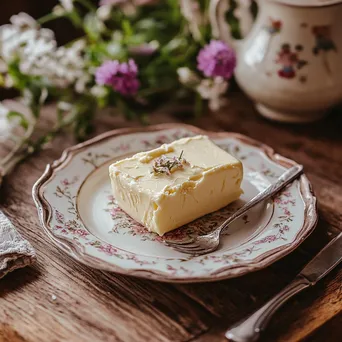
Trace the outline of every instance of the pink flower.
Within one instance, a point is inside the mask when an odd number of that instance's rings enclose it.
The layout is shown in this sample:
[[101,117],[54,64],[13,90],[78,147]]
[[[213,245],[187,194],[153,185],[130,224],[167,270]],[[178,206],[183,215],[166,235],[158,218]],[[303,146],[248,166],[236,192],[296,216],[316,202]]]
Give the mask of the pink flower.
[[81,237],[85,237],[89,235],[90,234],[86,231],[81,229],[77,229],[76,232],[76,234],[80,236]]
[[121,208],[119,207],[114,207],[112,208],[111,208],[109,212],[110,212],[110,214],[113,218],[118,214],[122,213],[123,212]]
[[274,241],[278,239],[277,238],[275,235],[269,235],[271,236],[267,236],[264,238],[253,243],[256,244],[269,243]]
[[67,180],[69,179],[65,179],[61,181],[61,184],[65,186],[67,186],[71,183]]
[[177,271],[177,269],[172,266],[168,264],[167,267],[166,265],[167,270],[172,271]]
[[70,182],[67,178],[66,178],[62,180],[61,179],[61,183],[63,186],[67,186],[72,185],[78,181],[78,177],[76,176],[74,177],[73,178]]
[[121,144],[120,147],[121,151],[128,151],[130,147],[130,145],[128,144]]
[[107,244],[108,245],[101,245],[99,249],[107,254],[111,256],[112,255],[114,255],[117,251],[118,250],[111,245]]
[[158,137],[157,135],[156,141],[157,143],[161,143],[161,144],[167,141],[168,139],[169,138],[165,135],[159,135]]
[[198,69],[203,72],[205,76],[210,77],[222,77],[228,79],[232,76],[236,65],[236,55],[233,49],[223,42],[215,40],[211,40],[210,44],[208,44],[203,48],[202,48],[197,57]]
[[121,63],[117,60],[113,61],[106,61],[97,69],[96,74],[96,83],[99,85],[107,85],[111,86],[116,91],[122,94],[127,96],[136,94],[138,90],[140,84],[137,78],[138,69],[136,64],[132,58],[127,62]]
[[57,210],[55,212],[55,216],[58,223],[63,224],[64,222],[64,215]]
[[291,213],[288,209],[284,208],[284,214],[287,216],[291,216]]
[[188,237],[185,231],[183,231],[185,230],[180,228],[180,229],[173,230],[173,231],[166,234],[165,235],[166,239],[168,240],[172,240],[179,241],[183,240]]

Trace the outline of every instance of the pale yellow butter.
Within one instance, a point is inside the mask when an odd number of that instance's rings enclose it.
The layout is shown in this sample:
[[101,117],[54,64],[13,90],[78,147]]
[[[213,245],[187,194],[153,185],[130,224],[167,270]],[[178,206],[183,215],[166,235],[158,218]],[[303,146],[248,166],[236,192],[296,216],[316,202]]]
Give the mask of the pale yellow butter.
[[[163,145],[159,148],[146,152],[139,153],[129,158],[116,162],[109,167],[109,172],[114,196],[122,209],[134,219],[144,225],[147,229],[160,235],[177,228],[197,218],[221,208],[238,199],[242,192],[241,185],[243,174],[243,168],[241,162],[217,146],[206,136],[196,136],[189,138],[185,138]],[[156,159],[164,155],[168,157],[179,157],[182,151],[184,159],[188,162],[180,169],[174,169],[170,175],[163,173],[155,174],[152,169]]]

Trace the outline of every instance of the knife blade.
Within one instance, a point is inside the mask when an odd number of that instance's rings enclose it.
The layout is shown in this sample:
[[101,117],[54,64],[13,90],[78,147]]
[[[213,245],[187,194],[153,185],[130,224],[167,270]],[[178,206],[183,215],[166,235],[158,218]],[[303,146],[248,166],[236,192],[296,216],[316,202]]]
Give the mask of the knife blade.
[[331,271],[335,267],[342,261],[342,232],[334,238],[307,264],[299,274],[303,276],[310,281],[312,285],[313,285],[321,279]]

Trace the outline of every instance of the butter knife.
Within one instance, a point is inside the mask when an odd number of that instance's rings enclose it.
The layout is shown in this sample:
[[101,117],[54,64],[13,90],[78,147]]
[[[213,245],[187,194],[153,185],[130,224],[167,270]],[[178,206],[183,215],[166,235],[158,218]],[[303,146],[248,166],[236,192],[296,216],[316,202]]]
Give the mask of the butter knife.
[[225,336],[230,340],[237,342],[251,342],[255,341],[259,338],[260,334],[265,328],[272,316],[280,306],[293,296],[306,288],[314,285],[342,261],[342,233],[341,233],[329,242],[304,268],[289,285],[271,299],[262,307],[246,319],[243,320],[233,326],[226,332]]

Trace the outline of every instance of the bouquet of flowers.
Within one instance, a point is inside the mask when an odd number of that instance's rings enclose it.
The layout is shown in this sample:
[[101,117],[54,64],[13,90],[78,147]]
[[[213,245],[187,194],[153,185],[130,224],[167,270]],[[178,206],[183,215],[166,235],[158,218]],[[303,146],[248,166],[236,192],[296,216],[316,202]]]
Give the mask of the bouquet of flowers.
[[[15,123],[20,125],[25,132],[12,155],[19,152],[21,156],[34,152],[52,140],[62,129],[71,128],[78,139],[84,139],[91,130],[93,119],[98,109],[109,106],[117,107],[127,118],[138,117],[145,122],[148,118],[146,113],[167,100],[171,100],[175,103],[188,99],[194,101],[194,112],[199,114],[206,103],[211,110],[217,110],[221,106],[236,64],[235,54],[231,47],[221,41],[211,39],[211,30],[208,18],[209,0],[101,0],[97,6],[92,0],[60,0],[59,4],[47,15],[37,21],[24,12],[10,18],[10,24],[0,27],[0,86],[19,90],[21,102],[30,110],[25,113],[7,108],[1,103],[0,108],[0,122],[3,122],[1,130],[7,130]],[[29,137],[39,119],[41,107],[49,97],[57,101],[56,124],[48,134],[33,142]],[[43,27],[48,21],[57,20],[63,17],[69,19],[76,28],[83,32],[83,36],[63,46],[58,46],[53,31]]]

